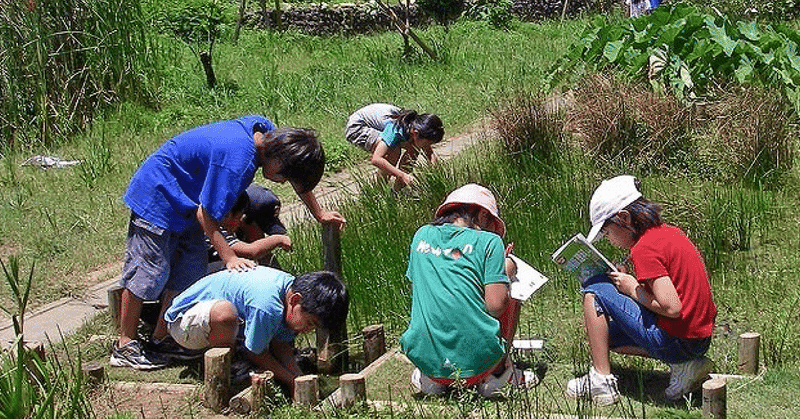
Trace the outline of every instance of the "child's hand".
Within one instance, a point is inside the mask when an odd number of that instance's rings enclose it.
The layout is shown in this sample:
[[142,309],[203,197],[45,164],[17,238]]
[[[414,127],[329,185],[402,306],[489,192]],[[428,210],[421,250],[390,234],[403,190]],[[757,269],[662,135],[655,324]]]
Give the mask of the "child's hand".
[[407,174],[405,174],[402,179],[402,181],[406,186],[410,185],[414,183],[416,183],[416,179],[413,175]]
[[632,297],[635,295],[636,289],[639,285],[639,282],[632,276],[628,274],[621,272],[611,272],[608,274],[611,279],[613,283],[621,293]]
[[323,224],[328,224],[330,223],[337,224],[340,231],[345,227],[346,221],[344,217],[338,212],[334,211],[322,211],[319,216],[319,222]]
[[277,246],[286,251],[292,251],[292,242],[290,237],[285,235],[277,235],[274,237],[276,237],[278,241]]
[[226,262],[226,269],[230,271],[243,272],[247,271],[251,269],[256,266],[255,262],[249,259],[248,259],[235,256]]

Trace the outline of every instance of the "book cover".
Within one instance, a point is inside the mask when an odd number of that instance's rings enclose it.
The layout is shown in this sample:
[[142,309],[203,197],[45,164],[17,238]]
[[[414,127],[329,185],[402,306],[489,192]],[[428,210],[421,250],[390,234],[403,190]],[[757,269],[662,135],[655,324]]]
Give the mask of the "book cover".
[[552,258],[554,262],[575,276],[582,284],[588,279],[594,276],[616,270],[615,266],[601,253],[580,233],[578,233],[567,241],[557,250],[553,253]]
[[515,263],[517,267],[517,273],[515,278],[511,278],[510,286],[510,294],[512,298],[521,301],[525,301],[549,279],[524,261],[512,254],[508,255]]

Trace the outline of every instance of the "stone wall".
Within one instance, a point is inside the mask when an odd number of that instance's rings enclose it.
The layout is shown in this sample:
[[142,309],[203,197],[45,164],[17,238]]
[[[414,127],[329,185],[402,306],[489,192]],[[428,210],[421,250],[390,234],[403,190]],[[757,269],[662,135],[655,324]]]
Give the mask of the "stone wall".
[[[286,5],[281,16],[284,28],[289,28],[313,35],[328,35],[343,34],[348,35],[369,33],[394,29],[390,20],[380,9],[376,3],[371,3],[329,5],[325,3],[321,3],[300,7]],[[551,18],[560,18],[564,0],[514,0],[512,11],[522,21],[536,21]],[[260,11],[245,16],[245,25],[274,28],[272,16],[274,9],[269,9],[267,20]],[[577,13],[590,8],[593,4],[591,0],[567,1],[567,15],[571,16]],[[412,27],[418,26],[424,19],[420,14],[417,6],[412,1],[409,18]],[[390,7],[404,20],[403,9],[394,2],[389,0]]]

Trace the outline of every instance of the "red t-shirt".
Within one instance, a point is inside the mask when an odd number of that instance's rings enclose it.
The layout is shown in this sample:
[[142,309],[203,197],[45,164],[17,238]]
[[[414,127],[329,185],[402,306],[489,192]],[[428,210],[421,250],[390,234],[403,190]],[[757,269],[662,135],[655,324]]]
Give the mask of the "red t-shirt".
[[682,230],[672,225],[663,224],[646,231],[632,248],[630,254],[638,281],[643,283],[651,293],[650,281],[662,276],[669,276],[683,305],[679,318],[669,318],[659,315],[659,326],[672,336],[683,338],[704,338],[712,336],[717,309],[713,299],[705,264],[699,251]]

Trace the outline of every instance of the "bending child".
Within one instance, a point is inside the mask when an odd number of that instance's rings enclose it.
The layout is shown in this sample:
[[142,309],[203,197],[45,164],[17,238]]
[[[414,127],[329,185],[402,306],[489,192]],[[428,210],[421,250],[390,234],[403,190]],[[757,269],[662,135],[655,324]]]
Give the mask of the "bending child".
[[401,169],[417,160],[420,149],[431,164],[437,161],[431,145],[442,141],[444,130],[440,118],[434,114],[420,114],[412,110],[403,110],[393,105],[377,103],[366,106],[351,114],[346,127],[345,134],[348,141],[371,154],[371,164],[377,168],[379,177],[384,180],[395,176],[394,188],[398,189],[415,182],[415,178]]
[[704,356],[709,347],[717,312],[703,259],[697,248],[679,228],[662,222],[660,206],[644,198],[640,192],[638,179],[632,176],[619,176],[602,182],[592,196],[589,208],[592,227],[587,238],[593,242],[605,235],[614,246],[629,250],[635,276],[625,272],[624,266],[619,266],[620,272],[614,272],[589,279],[583,287],[583,315],[593,364],[588,374],[568,381],[566,393],[573,398],[591,397],[598,405],[610,405],[620,400],[616,378],[611,372],[609,351],[658,359],[668,364],[671,372],[669,384],[665,391],[666,397],[674,400],[695,389],[713,368],[713,362]]
[[177,296],[164,315],[169,332],[176,342],[187,349],[199,350],[211,347],[229,347],[236,348],[237,338],[243,339],[243,353],[247,359],[261,369],[273,372],[276,380],[288,389],[289,394],[294,394],[294,379],[302,374],[295,360],[293,340],[296,334],[310,332],[319,327],[335,330],[346,320],[349,302],[348,292],[344,284],[331,272],[324,271],[308,273],[295,278],[290,274],[271,268],[259,266],[251,270],[243,272],[227,270],[208,275]]
[[468,184],[452,192],[438,209],[431,224],[420,227],[412,240],[409,264],[406,275],[412,283],[412,307],[410,323],[400,342],[402,350],[417,368],[412,375],[411,382],[417,391],[426,394],[441,395],[457,380],[468,386],[475,386],[483,396],[493,396],[506,384],[531,386],[539,382],[533,371],[521,371],[512,366],[507,354],[519,319],[521,302],[512,299],[509,294],[509,277],[516,274],[516,266],[508,256],[511,247],[505,248],[501,238],[505,233],[505,224],[499,216],[495,198],[489,190],[480,185]]
[[[256,171],[260,168],[265,179],[280,183],[288,181],[319,222],[343,225],[345,221],[340,213],[321,210],[313,192],[324,171],[325,155],[313,130],[294,128],[275,129],[271,121],[262,116],[255,115],[209,124],[186,131],[166,142],[145,160],[133,176],[123,199],[131,210],[126,247],[126,256],[120,283],[124,288],[121,297],[119,337],[112,350],[110,366],[126,366],[142,370],[164,367],[172,356],[181,357],[180,347],[165,339],[168,335],[163,319],[163,312],[170,304],[173,297],[203,276],[207,268],[207,251],[203,235],[208,237],[228,269],[243,270],[255,266],[254,261],[236,256],[219,230],[219,223],[230,210],[238,197],[252,181]],[[138,339],[138,327],[143,301],[161,299],[162,310],[147,349]]]

